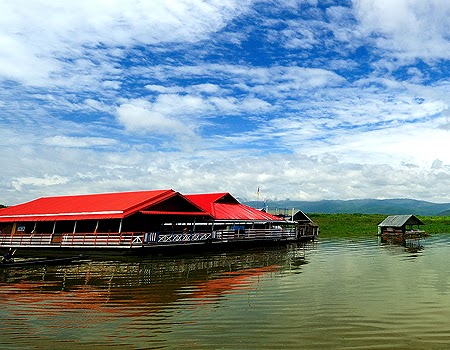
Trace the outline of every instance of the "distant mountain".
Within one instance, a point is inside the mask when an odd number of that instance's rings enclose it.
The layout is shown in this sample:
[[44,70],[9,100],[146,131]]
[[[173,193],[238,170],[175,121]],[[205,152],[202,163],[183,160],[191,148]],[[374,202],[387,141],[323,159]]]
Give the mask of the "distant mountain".
[[[402,214],[409,214],[431,216],[450,216],[450,203],[435,203],[424,201],[409,199],[387,199],[383,200],[369,199],[363,199],[359,200],[333,200],[311,201],[292,201],[288,200],[280,201],[267,201],[264,205],[264,201],[250,201],[240,200],[240,202],[256,208],[260,208],[268,205],[270,212],[278,211],[282,213],[290,213],[291,209],[300,210],[306,213],[350,213],[373,214],[385,214],[389,215]],[[0,204],[0,209],[6,207]]]
[[[373,214],[385,214],[389,215],[400,214],[428,215],[432,216],[445,215],[450,215],[450,203],[435,203],[424,201],[409,199],[387,199],[383,200],[371,199],[363,199],[359,200],[333,200],[311,201],[292,201],[288,200],[280,201],[267,201],[265,204],[272,213],[276,209],[282,212],[289,212],[292,208],[301,210],[307,213],[350,213]],[[253,207],[263,207],[264,201],[247,201],[242,203],[244,203]]]

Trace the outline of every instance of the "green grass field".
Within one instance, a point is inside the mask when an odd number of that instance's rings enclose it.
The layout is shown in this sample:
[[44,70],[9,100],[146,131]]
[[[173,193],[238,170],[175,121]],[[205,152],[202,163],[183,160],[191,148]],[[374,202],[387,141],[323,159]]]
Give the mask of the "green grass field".
[[[307,214],[315,223],[319,225],[320,231],[319,236],[328,237],[334,237],[338,236],[347,237],[377,235],[377,225],[387,217],[387,215],[381,214],[314,214]],[[425,225],[421,227],[427,234],[446,233],[450,233],[450,216],[417,216]]]

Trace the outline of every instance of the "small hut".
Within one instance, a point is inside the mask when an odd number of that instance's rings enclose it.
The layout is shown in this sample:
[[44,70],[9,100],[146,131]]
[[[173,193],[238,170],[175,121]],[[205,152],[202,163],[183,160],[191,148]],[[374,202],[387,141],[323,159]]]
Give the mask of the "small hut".
[[378,235],[421,235],[425,233],[424,231],[420,229],[420,226],[424,225],[424,223],[414,215],[391,215],[384,220],[378,224]]
[[297,238],[298,237],[313,238],[318,236],[319,230],[318,225],[314,223],[312,219],[310,219],[303,211],[299,210],[293,214],[291,220],[296,223]]

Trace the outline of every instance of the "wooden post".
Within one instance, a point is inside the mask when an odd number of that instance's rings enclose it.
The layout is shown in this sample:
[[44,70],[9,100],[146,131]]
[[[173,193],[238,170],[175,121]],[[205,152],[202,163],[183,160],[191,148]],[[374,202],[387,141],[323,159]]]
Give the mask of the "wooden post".
[[10,243],[11,244],[12,244],[13,238],[16,232],[17,228],[17,223],[14,222],[11,230]]
[[56,221],[55,221],[53,226],[52,235],[51,233],[49,244],[51,244],[53,239],[54,233],[55,235],[56,225]]
[[97,233],[99,224],[99,220],[97,220],[96,227],[94,231],[95,235],[94,242],[94,246],[96,245],[97,237]]
[[73,230],[72,239],[71,245],[73,245],[74,238],[76,230],[77,222],[78,221],[75,221]]

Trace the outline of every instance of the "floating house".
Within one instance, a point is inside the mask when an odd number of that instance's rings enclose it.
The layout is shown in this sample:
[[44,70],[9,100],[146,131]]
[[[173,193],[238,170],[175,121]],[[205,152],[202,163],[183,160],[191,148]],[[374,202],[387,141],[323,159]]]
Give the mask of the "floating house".
[[398,235],[403,236],[418,236],[423,235],[426,233],[419,228],[425,224],[414,215],[393,215],[388,217],[384,220],[378,224],[378,235],[385,236],[394,236]]
[[293,214],[292,220],[295,224],[295,226],[299,232],[299,236],[302,236],[314,238],[314,237],[318,236],[319,230],[319,226],[302,211],[300,210],[299,210]]
[[277,214],[277,216],[283,218],[291,223],[295,227],[298,236],[312,238],[317,237],[319,233],[319,226],[301,210],[294,211],[294,208],[289,216],[286,212],[283,214]]
[[46,197],[6,208],[0,210],[0,248],[67,250],[129,250],[140,251],[161,248],[174,248],[183,249],[187,247],[249,242],[283,242],[296,241],[308,238],[298,226],[282,218],[258,210],[242,204],[229,193],[217,193],[184,195],[171,189],[161,190]]

